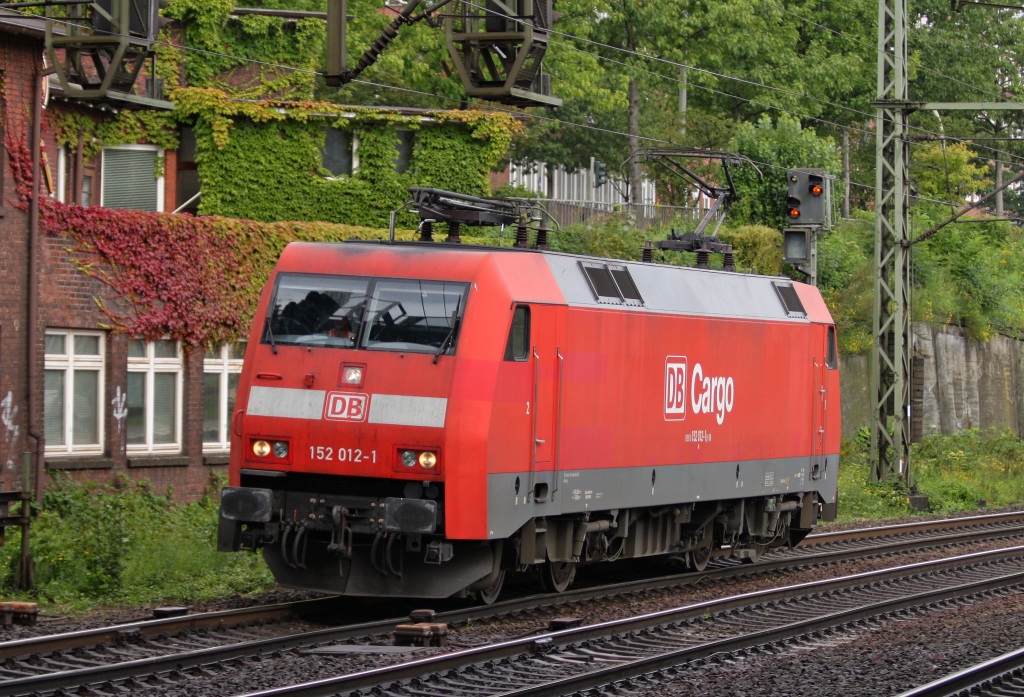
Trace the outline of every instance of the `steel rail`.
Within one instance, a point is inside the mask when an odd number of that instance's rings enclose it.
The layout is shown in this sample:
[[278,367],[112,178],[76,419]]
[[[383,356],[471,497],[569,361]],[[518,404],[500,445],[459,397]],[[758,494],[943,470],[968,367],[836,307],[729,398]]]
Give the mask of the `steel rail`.
[[895,697],[955,697],[959,695],[970,695],[976,697],[991,695],[1021,694],[1024,683],[1024,649],[1018,649],[952,674],[945,676],[927,684],[902,693]]
[[1010,523],[1024,520],[1024,511],[1006,511],[976,516],[970,516],[959,518],[948,518],[905,523],[895,526],[877,526],[836,531],[821,531],[812,533],[806,537],[801,546],[820,544],[843,540],[889,536],[893,534],[905,534],[915,531],[925,532],[990,524]]
[[153,637],[165,634],[202,629],[218,629],[227,626],[237,626],[259,621],[276,621],[317,614],[337,605],[337,597],[329,597],[254,607],[226,610],[174,617],[134,621],[111,626],[15,640],[0,643],[0,660],[22,656],[28,654],[67,650],[92,645],[117,643],[127,636]]
[[[127,634],[149,637],[161,634],[206,628],[211,629],[262,621],[273,621],[318,614],[338,602],[338,596],[331,597],[154,619],[142,619],[109,626],[15,640],[0,643],[0,660],[26,654],[80,648],[88,642],[95,644],[116,642]],[[1024,530],[1024,511],[976,516],[827,532],[812,533],[796,548],[788,553],[813,559],[825,559],[802,552],[816,546],[883,537],[894,537],[912,533],[975,527],[1019,522]],[[785,568],[787,563],[763,558],[756,565],[748,566],[750,572]],[[898,544],[879,547],[880,553],[900,551],[906,547]],[[723,573],[712,570],[700,576],[718,578]],[[588,591],[574,591],[562,596],[572,602],[574,592],[585,595]],[[955,537],[936,537],[932,540],[944,544]],[[981,530],[974,539],[981,539],[993,533]],[[833,555],[834,561],[842,561],[844,557]],[[666,581],[667,577],[650,582]]]
[[[820,581],[749,593],[668,610],[474,648],[376,669],[246,694],[244,697],[331,697],[363,690],[377,690],[415,679],[428,680],[430,675],[439,675],[473,665],[496,662],[544,650],[549,647],[569,645],[642,631],[656,626],[680,623],[707,615],[717,616],[740,608],[777,602],[797,596],[818,596],[852,586],[881,583],[906,577],[1024,557],[1024,545],[1011,548],[971,554],[935,561],[918,563]],[[772,642],[876,616],[1014,585],[1024,584],[1024,569],[992,578],[869,604],[858,608],[821,615],[812,619],[668,653],[652,658],[591,672],[583,678],[568,678],[519,690],[505,691],[501,695],[562,695],[714,654]]]

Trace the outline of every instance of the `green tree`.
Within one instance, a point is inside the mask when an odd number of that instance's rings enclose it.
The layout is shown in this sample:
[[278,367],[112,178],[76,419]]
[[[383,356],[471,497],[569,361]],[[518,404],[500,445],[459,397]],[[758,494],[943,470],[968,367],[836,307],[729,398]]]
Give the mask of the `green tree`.
[[747,122],[740,125],[730,149],[751,159],[760,171],[748,166],[739,168],[733,176],[739,198],[730,209],[730,219],[735,224],[747,222],[782,228],[786,223],[784,214],[787,189],[786,170],[796,167],[819,167],[831,174],[839,173],[839,160],[837,148],[830,138],[821,138],[812,130],[802,128],[797,120],[786,115],[780,115],[774,124],[768,115],[763,115],[756,126]]
[[[951,11],[949,3],[938,0],[923,0],[912,5],[911,30],[908,39],[914,68],[908,91],[913,101],[971,102],[1019,101],[1024,79],[1024,19],[1018,11],[977,6]],[[973,150],[984,159],[995,162],[989,187],[997,186],[1003,178],[1003,162],[1020,159],[1024,152],[1020,145],[1006,138],[1020,129],[1024,115],[1019,110],[973,110],[915,113],[910,123],[921,130],[914,135],[935,134],[961,139],[984,138],[984,142],[975,142]],[[1004,198],[1000,193],[991,205],[1002,212]]]

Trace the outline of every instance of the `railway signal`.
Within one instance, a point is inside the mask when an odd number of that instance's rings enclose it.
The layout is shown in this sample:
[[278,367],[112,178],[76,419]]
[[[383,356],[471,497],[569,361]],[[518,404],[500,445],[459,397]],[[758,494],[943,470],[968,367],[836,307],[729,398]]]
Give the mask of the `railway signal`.
[[607,182],[607,166],[604,162],[595,161],[594,166],[594,188],[599,188]]
[[826,223],[828,209],[827,205],[828,197],[826,193],[826,177],[824,169],[790,169],[787,173],[788,188],[787,207],[787,217],[790,224],[801,225],[822,225]]
[[830,180],[824,169],[812,168],[794,168],[787,171],[786,226],[783,230],[783,261],[792,265],[806,275],[806,282],[812,285],[817,284],[817,237],[831,227],[830,204]]

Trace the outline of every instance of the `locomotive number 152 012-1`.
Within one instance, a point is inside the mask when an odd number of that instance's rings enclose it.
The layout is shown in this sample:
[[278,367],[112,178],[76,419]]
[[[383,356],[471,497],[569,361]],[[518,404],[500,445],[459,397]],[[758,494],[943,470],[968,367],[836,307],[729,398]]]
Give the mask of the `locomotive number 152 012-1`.
[[375,464],[377,461],[377,454],[376,450],[363,450],[359,448],[352,448],[309,445],[309,455],[312,460],[321,461],[348,462],[359,464],[360,463],[368,463]]

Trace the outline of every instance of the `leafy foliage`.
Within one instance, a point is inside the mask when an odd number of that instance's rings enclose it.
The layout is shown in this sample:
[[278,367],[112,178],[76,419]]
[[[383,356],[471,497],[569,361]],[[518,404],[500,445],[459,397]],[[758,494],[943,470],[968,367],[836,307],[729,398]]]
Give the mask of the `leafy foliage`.
[[[971,337],[986,340],[996,331],[1016,337],[1024,326],[1024,271],[1021,260],[1024,250],[1024,233],[1007,222],[979,222],[967,216],[963,222],[946,226],[930,238],[912,247],[914,274],[912,314],[914,320],[963,326]],[[840,329],[840,349],[851,354],[869,350],[871,345],[874,260],[874,218],[863,211],[819,239],[819,285]],[[976,164],[977,160],[966,145],[943,146],[932,144],[921,149],[912,171],[921,196],[912,213],[917,235],[949,217],[951,210],[941,201],[961,199],[984,188],[986,169]]]
[[[221,217],[193,217],[69,205],[45,199],[41,207],[43,227],[50,235],[69,235],[73,257],[81,270],[114,291],[96,300],[114,328],[142,338],[171,337],[191,346],[204,346],[239,337],[246,331],[261,287],[281,250],[291,239],[337,241],[352,237],[379,238],[392,210],[401,208],[412,185],[426,185],[480,195],[489,193],[488,173],[506,151],[519,125],[511,116],[470,111],[405,116],[371,110],[347,111],[333,104],[234,100],[216,89],[182,89],[177,90],[174,119],[195,122],[198,164],[203,184],[202,213]],[[127,113],[107,123],[69,114],[54,120],[59,142],[69,147],[83,136],[91,154],[106,146],[145,139],[172,146],[174,122],[166,116],[136,116]],[[326,126],[348,128],[359,140],[360,168],[351,175],[330,180],[320,165]],[[30,193],[31,170],[28,146],[10,128],[4,133],[23,206]],[[407,173],[395,172],[397,128],[416,130],[419,135]],[[399,223],[414,224],[414,219],[404,211]]]
[[377,239],[385,233],[379,229],[324,223],[262,223],[250,220],[172,215],[51,203],[43,209],[43,218],[48,234],[67,234],[74,243],[70,248],[73,259],[82,271],[112,288],[111,301],[97,300],[114,328],[150,340],[168,336],[190,346],[208,346],[239,338],[248,331],[260,290],[286,243],[298,240],[339,241],[352,238]]
[[188,86],[225,89],[240,98],[310,98],[313,93],[316,72],[326,51],[325,21],[307,17],[290,23],[276,17],[253,15],[230,17],[235,4],[232,0],[172,0],[162,12],[166,17],[179,20],[183,29],[183,39],[192,50],[186,60],[179,50],[168,48],[160,50],[165,76],[175,76],[168,84],[177,86],[177,73],[181,70]]
[[[77,483],[69,478],[58,477],[46,490],[43,508],[33,523],[30,546],[38,582],[32,596],[41,602],[78,608],[108,602],[145,604],[163,600],[188,602],[265,589],[273,582],[262,562],[251,555],[228,555],[216,553],[218,502],[210,495],[185,505],[173,504],[169,494],[155,493],[146,482],[134,484],[122,477],[105,486]],[[15,532],[0,550],[0,588],[10,591],[20,543]]]
[[[203,185],[200,213],[267,221],[284,220],[327,221],[369,226],[385,225],[390,211],[401,208],[410,186],[429,186],[477,195],[489,193],[489,174],[509,148],[514,134],[522,129],[518,121],[508,114],[475,111],[437,112],[411,115],[368,109],[353,109],[326,102],[253,102],[230,99],[225,93],[210,89],[181,89],[176,93],[177,117],[195,124],[197,148],[196,159]],[[350,175],[328,179],[320,164],[327,126],[346,130],[358,143],[359,167]],[[394,171],[399,129],[415,131],[417,137],[408,171],[401,173]]]
[[[1012,433],[1004,431],[972,429],[956,435],[932,435],[911,447],[911,466],[917,492],[929,498],[929,513],[947,514],[977,510],[979,506],[1003,507],[1017,505],[1024,494],[1024,443]],[[844,442],[841,453],[842,463],[839,473],[839,506],[840,520],[873,520],[906,516],[912,513],[907,500],[908,490],[898,480],[870,483],[868,457],[870,436],[865,426],[853,441]]]

